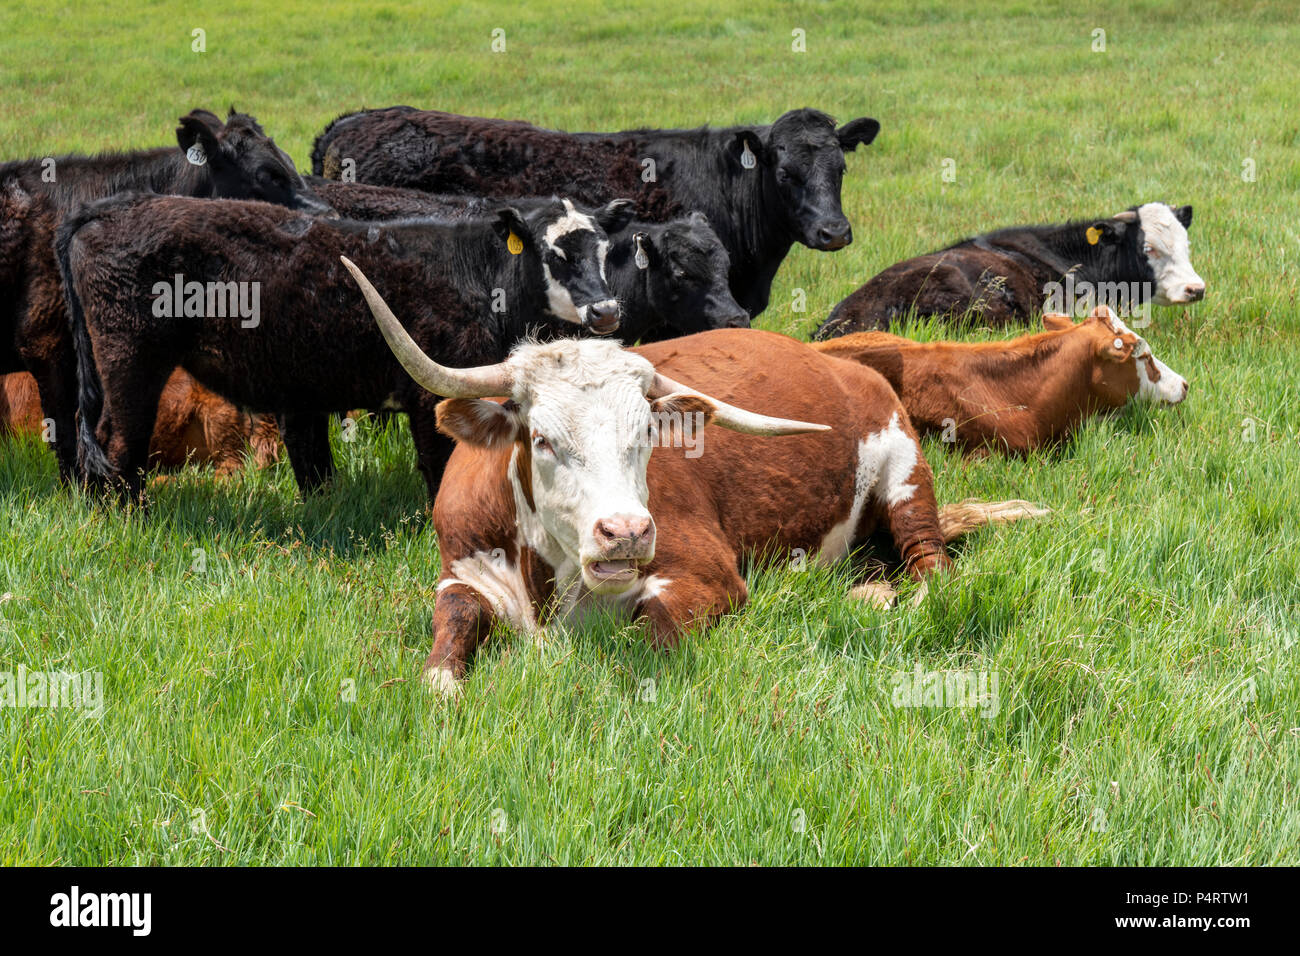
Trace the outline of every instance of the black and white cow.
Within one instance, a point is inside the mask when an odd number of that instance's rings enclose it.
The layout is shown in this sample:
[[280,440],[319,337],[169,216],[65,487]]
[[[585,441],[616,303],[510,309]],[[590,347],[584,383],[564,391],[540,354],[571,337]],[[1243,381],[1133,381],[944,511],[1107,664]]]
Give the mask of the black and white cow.
[[356,286],[339,262],[342,255],[362,264],[407,311],[410,333],[426,350],[459,367],[499,361],[533,329],[550,323],[607,334],[617,329],[618,307],[603,275],[608,235],[631,215],[628,202],[616,201],[587,216],[558,198],[523,213],[506,206],[490,217],[462,221],[414,220],[374,223],[314,218],[262,203],[202,201],[132,194],[87,206],[60,227],[56,249],[64,279],[80,373],[78,453],[88,480],[118,482],[126,493],[139,493],[160,391],[174,368],[180,365],[200,383],[246,409],[276,413],[300,489],[310,491],[333,474],[327,417],[350,409],[387,407],[406,410],[431,499],[452,443],[437,432],[434,397],[415,386],[398,365],[364,307]]
[[1039,311],[1077,313],[1103,304],[1128,313],[1150,302],[1160,305],[1183,305],[1202,299],[1206,285],[1191,265],[1187,230],[1193,218],[1191,205],[1174,208],[1162,203],[1148,203],[1107,218],[1044,226],[1011,227],[973,237],[939,251],[900,262],[879,273],[838,304],[814,336],[820,340],[860,331],[883,330],[906,313],[944,318],[966,317],[978,323],[996,326],[1028,322]]

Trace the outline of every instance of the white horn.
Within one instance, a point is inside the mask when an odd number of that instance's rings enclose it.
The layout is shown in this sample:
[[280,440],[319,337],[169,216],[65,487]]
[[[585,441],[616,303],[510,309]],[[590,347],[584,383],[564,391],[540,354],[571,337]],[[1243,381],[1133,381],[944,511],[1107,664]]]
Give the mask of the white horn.
[[1138,214],[1132,210],[1126,210],[1111,217],[1115,220],[1128,223],[1136,223],[1138,220]]
[[397,359],[416,382],[432,393],[449,398],[475,398],[510,395],[511,377],[508,368],[503,364],[460,369],[444,367],[427,356],[409,335],[378,292],[354,263],[341,255],[341,260],[357,282],[386,340]]
[[648,393],[649,397],[686,393],[706,399],[715,406],[714,424],[742,433],[761,436],[779,436],[831,430],[831,426],[770,417],[747,411],[723,402],[711,396],[680,384],[657,372]]

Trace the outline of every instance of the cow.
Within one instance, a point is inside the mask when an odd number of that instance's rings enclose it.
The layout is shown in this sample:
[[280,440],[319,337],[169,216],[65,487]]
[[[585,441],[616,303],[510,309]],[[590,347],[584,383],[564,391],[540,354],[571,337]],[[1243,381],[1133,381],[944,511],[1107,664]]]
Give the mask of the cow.
[[[149,462],[151,467],[174,469],[189,464],[212,465],[218,475],[228,475],[242,468],[247,456],[257,468],[264,467],[278,459],[279,435],[273,417],[244,412],[199,384],[186,371],[175,369],[162,390],[150,445]],[[45,427],[39,396],[34,379],[29,373],[19,372],[0,376],[0,437],[25,434],[42,435]]]
[[181,118],[176,132],[178,146],[91,156],[73,155],[0,163],[0,301],[0,374],[27,371],[35,377],[45,417],[54,422],[51,437],[62,480],[70,480],[75,469],[76,364],[53,246],[55,231],[62,218],[81,204],[129,189],[194,196],[258,199],[313,213],[329,214],[328,208],[312,195],[289,158],[265,133],[253,117],[232,111],[224,123],[210,111],[196,110]]
[[449,363],[472,364],[499,360],[531,328],[557,322],[608,334],[618,327],[618,306],[602,275],[608,228],[619,228],[630,213],[630,203],[615,200],[590,217],[558,198],[523,214],[506,206],[491,217],[453,222],[419,219],[380,223],[324,219],[262,203],[127,194],[85,207],[65,220],[55,239],[80,367],[78,457],[89,484],[116,484],[124,497],[138,496],[159,393],[170,370],[180,365],[202,384],[243,408],[276,414],[299,489],[308,494],[330,479],[334,468],[328,438],[328,415],[353,409],[389,407],[407,412],[431,501],[451,442],[437,435],[433,400],[404,375],[361,306],[359,294],[338,263],[342,253],[366,264],[403,307],[422,346]]
[[[347,262],[390,346],[411,377],[430,393],[448,397],[437,408],[438,428],[458,441],[433,510],[442,567],[433,614],[433,648],[424,666],[424,679],[434,691],[454,691],[475,650],[499,621],[538,635],[546,624],[605,610],[646,622],[651,644],[665,649],[748,600],[743,571],[748,558],[805,554],[825,563],[844,558],[877,529],[888,533],[914,580],[950,567],[946,538],[992,518],[1007,520],[1037,511],[968,503],[946,528],[936,507],[932,476],[903,406],[882,376],[867,367],[823,354],[791,338],[755,329],[715,330],[625,351],[610,341],[569,339],[518,345],[504,362],[471,369],[448,369],[425,354],[358,267]],[[743,410],[762,406],[775,417]]]
[[1158,202],[1136,206],[1109,218],[1042,226],[1011,227],[969,238],[939,251],[900,262],[877,274],[835,307],[813,336],[821,340],[860,331],[888,330],[890,323],[910,313],[944,320],[964,318],[992,327],[1026,323],[1041,310],[1074,312],[1076,300],[1092,305],[1105,304],[1127,311],[1151,302],[1160,305],[1184,305],[1204,298],[1206,284],[1191,266],[1187,231],[1192,221],[1192,206],[1173,207]]
[[544,129],[523,122],[471,117],[400,106],[348,113],[334,120],[316,139],[312,152],[313,173],[336,179],[353,175],[358,182],[419,188],[430,192],[502,197],[561,194],[593,207],[619,196],[634,197],[639,219],[664,222],[697,210],[706,216],[729,254],[731,293],[753,318],[766,308],[774,275],[794,242],[822,251],[838,250],[852,242],[852,230],[839,201],[846,153],[874,141],[881,125],[873,118],[857,118],[837,128],[831,116],[810,108],[789,111],[767,126],[572,133]]
[[1005,341],[975,343],[948,341],[922,343],[883,332],[861,332],[812,344],[821,353],[858,362],[879,372],[898,394],[917,432],[940,435],[974,456],[993,450],[1019,455],[1068,438],[1083,421],[1103,411],[1121,408],[1132,398],[1165,405],[1180,404],[1188,394],[1188,382],[1155,357],[1149,345],[1106,306],[1098,306],[1084,322],[1059,313],[1043,314],[1046,331]]
[[[607,278],[620,304],[621,315],[617,338],[626,344],[668,338],[713,328],[749,327],[749,315],[732,297],[727,281],[729,266],[726,252],[703,214],[693,213],[665,224],[633,220],[609,235],[610,245],[607,257]],[[506,202],[462,195],[436,195],[412,189],[339,182],[313,176],[306,178],[314,193],[341,215],[353,219],[378,220],[425,216],[459,219],[487,215]],[[522,198],[509,202],[521,211],[550,200]],[[592,213],[585,207],[577,206],[581,212]]]

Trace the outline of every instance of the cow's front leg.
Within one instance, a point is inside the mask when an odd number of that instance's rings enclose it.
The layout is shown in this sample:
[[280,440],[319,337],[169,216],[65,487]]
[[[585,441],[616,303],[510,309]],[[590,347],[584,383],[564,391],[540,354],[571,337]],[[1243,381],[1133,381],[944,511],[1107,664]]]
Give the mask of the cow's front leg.
[[488,604],[478,593],[465,584],[453,580],[440,588],[436,597],[433,618],[433,648],[423,666],[423,682],[432,693],[451,694],[456,692],[458,680],[464,676],[470,659],[491,631],[495,616]]
[[747,587],[743,577],[739,575],[734,557],[727,561],[710,562],[711,568],[682,568],[676,571],[670,566],[664,566],[647,578],[644,595],[637,606],[637,613],[649,623],[653,646],[666,650],[675,647],[687,632],[706,629],[721,615],[741,609],[747,602]]

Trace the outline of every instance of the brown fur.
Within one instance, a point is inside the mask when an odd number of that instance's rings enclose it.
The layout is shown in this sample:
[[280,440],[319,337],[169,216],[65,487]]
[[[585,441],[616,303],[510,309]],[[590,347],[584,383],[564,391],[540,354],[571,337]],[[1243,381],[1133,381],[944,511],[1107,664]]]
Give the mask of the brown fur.
[[[711,426],[702,433],[702,456],[688,459],[685,448],[656,447],[648,467],[649,508],[657,527],[655,558],[642,568],[642,579],[654,574],[671,582],[656,596],[642,601],[632,612],[648,622],[654,644],[671,648],[687,632],[747,603],[744,567],[751,556],[787,557],[797,549],[814,555],[830,530],[849,516],[854,497],[859,441],[886,428],[896,414],[902,429],[916,442],[907,413],[884,378],[872,369],[824,354],[785,336],[756,330],[720,330],[635,348],[666,375],[722,400],[769,415],[832,424],[833,430],[778,438],[758,438]],[[501,550],[511,562],[518,559],[535,612],[544,621],[555,572],[530,550],[517,554],[515,498],[507,477],[511,454],[528,447],[527,435],[519,434],[514,444],[497,441],[488,446],[457,442],[433,511],[442,555],[443,583],[434,611],[434,644],[425,668],[448,667],[459,677],[475,648],[490,630],[466,602],[466,587],[454,581],[456,561]],[[981,522],[974,504],[940,522],[930,469],[917,444],[915,465],[907,481],[917,487],[911,498],[891,508],[872,494],[852,535],[851,547],[861,545],[876,530],[890,535],[912,577],[919,580],[952,564],[944,548],[946,534],[960,534]],[[466,421],[465,410],[451,400],[442,406],[442,422]]]
[[[244,412],[198,383],[185,371],[176,369],[166,384],[160,399],[150,447],[150,464],[157,467],[176,468],[189,463],[214,465],[218,474],[228,474],[240,469],[248,453],[257,467],[263,467],[279,459],[279,435],[273,418]],[[0,436],[11,434],[42,434],[42,417],[40,399],[34,378],[26,372],[0,376]]]
[[882,332],[862,332],[812,344],[816,351],[861,363],[881,373],[900,396],[916,428],[923,433],[952,434],[966,452],[988,447],[1019,454],[1068,437],[1082,421],[1104,410],[1122,407],[1139,388],[1133,349],[1138,338],[1129,331],[1118,336],[1126,343],[1122,354],[1113,354],[1111,344],[1116,336],[1099,308],[1085,321],[1075,324],[1065,316],[1044,316],[1050,330],[1000,342],[972,343],[948,341],[921,343]]

